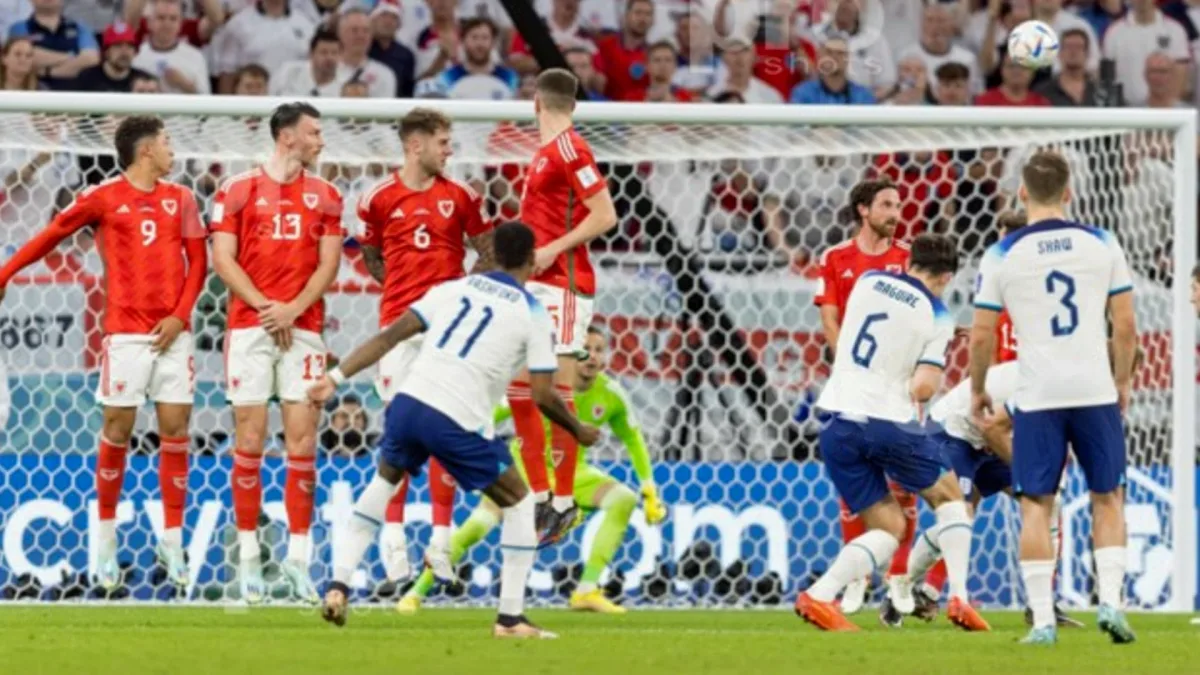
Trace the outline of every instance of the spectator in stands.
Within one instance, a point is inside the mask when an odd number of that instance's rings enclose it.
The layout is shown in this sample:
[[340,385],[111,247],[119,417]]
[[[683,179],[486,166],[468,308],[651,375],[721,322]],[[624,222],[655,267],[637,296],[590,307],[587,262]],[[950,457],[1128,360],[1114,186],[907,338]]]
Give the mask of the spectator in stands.
[[33,0],[33,11],[26,20],[14,23],[9,27],[8,40],[28,36],[35,44],[35,71],[43,83],[50,89],[66,90],[73,88],[75,79],[86,69],[96,66],[101,61],[95,36],[90,27],[63,15],[62,0]]
[[647,50],[647,68],[649,81],[647,87],[637,92],[630,100],[650,102],[691,102],[695,99],[689,91],[678,86],[674,82],[678,66],[678,52],[674,40],[666,39],[651,44]]
[[8,37],[11,26],[17,23],[21,23],[34,12],[29,0],[0,0],[0,45],[3,45]]
[[182,39],[182,0],[154,0],[148,25],[149,29],[132,64],[139,69],[157,74],[167,93],[208,94],[211,89],[206,59],[198,49]]
[[140,71],[134,74],[131,89],[131,93],[138,94],[158,94],[164,92],[161,81],[157,77],[152,74],[146,73]]
[[[754,52],[753,76],[777,90],[783,98],[788,97],[795,86],[809,78],[816,60],[816,50],[813,44],[799,34],[795,28],[797,16],[797,4],[785,0],[732,4],[735,0],[719,0],[713,24],[718,35],[728,38],[747,37],[752,41]],[[750,18],[740,9],[748,6],[762,11]]]
[[[198,0],[181,4],[181,18],[179,36],[193,46],[199,48],[208,44],[216,30],[224,24],[228,16],[221,0]],[[147,8],[148,4],[152,6],[156,0],[124,0],[122,7],[124,22],[137,28],[139,41],[144,43],[151,30]],[[236,5],[242,7],[245,3]]]
[[370,98],[370,89],[364,82],[357,80],[349,80],[342,85],[340,89],[340,96],[344,98]]
[[1126,14],[1125,0],[1090,0],[1090,1],[1073,3],[1077,14],[1091,25],[1094,35],[1104,37],[1110,25]]
[[933,88],[933,103],[945,106],[963,106],[970,105],[971,100],[970,81],[971,71],[963,64],[956,62],[950,62],[942,65],[935,71],[935,84]]
[[352,394],[346,394],[339,401],[335,399],[327,408],[330,412],[328,427],[321,433],[321,444],[327,453],[347,456],[353,456],[370,453],[373,440],[369,431],[369,418],[359,398]]
[[847,38],[840,34],[832,33],[826,35],[819,51],[817,72],[815,77],[798,85],[792,90],[789,102],[801,104],[850,105],[869,105],[875,103],[875,98],[870,88],[849,80],[848,75],[851,58]]
[[[581,0],[551,0],[548,11],[543,12],[539,9],[552,39],[561,50],[567,45],[576,45],[589,49],[595,54],[595,46],[592,40],[593,33],[584,27],[581,9]],[[538,66],[531,53],[529,47],[520,33],[514,31],[509,51],[509,59],[513,68],[522,73],[537,72]]]
[[982,81],[978,73],[976,56],[966,49],[953,44],[954,24],[949,10],[944,5],[932,4],[924,7],[920,40],[900,54],[901,60],[915,54],[924,60],[929,74],[936,77],[936,73],[939,67],[948,63],[958,63],[964,65],[970,73],[971,92],[982,91]]
[[1150,108],[1177,108],[1188,107],[1181,99],[1182,83],[1178,75],[1177,64],[1174,54],[1163,52],[1153,52],[1145,59],[1144,74],[1145,87],[1148,93],[1142,106]]
[[[1164,15],[1157,7],[1154,0],[1131,0],[1131,11],[1111,25],[1104,37],[1103,48],[1104,57],[1116,61],[1116,80],[1122,87],[1125,103],[1131,106],[1143,106],[1149,97],[1146,77],[1147,59],[1152,53],[1165,53],[1176,61],[1176,76],[1182,84],[1186,76],[1190,54],[1190,47],[1186,33],[1178,22]],[[1180,86],[1181,95],[1185,90]]]
[[[1083,30],[1088,34],[1089,44],[1099,45],[1100,43],[1092,27],[1088,22],[1077,15],[1062,9],[1063,0],[1033,0],[1033,18],[1047,23],[1060,35],[1071,29],[1078,29]],[[1099,69],[1100,55],[1099,49],[1090,51],[1087,71],[1097,73]]]
[[1009,55],[1005,54],[1003,60],[1001,70],[1002,81],[999,86],[992,88],[977,96],[974,101],[975,105],[984,106],[1015,106],[1019,107],[1050,106],[1049,100],[1041,94],[1031,91],[1030,88],[1034,75],[1033,71],[1013,61]]
[[1087,73],[1088,53],[1092,46],[1088,34],[1080,29],[1070,29],[1059,36],[1060,49],[1059,56],[1060,71],[1036,90],[1047,98],[1052,106],[1061,107],[1094,107],[1100,104],[1096,80]]
[[755,53],[753,44],[745,38],[735,36],[726,40],[722,54],[722,60],[724,79],[717,82],[709,91],[709,96],[714,99],[720,94],[728,92],[736,93],[747,103],[783,103],[784,99],[777,90],[753,75]]
[[463,62],[451,66],[432,78],[429,85],[418,83],[417,90],[424,91],[430,86],[441,96],[454,99],[489,100],[507,100],[515,97],[521,80],[515,70],[496,62],[494,55],[498,33],[496,26],[490,19],[475,17],[463,21],[461,27]]
[[964,28],[962,44],[970,50],[978,55],[979,68],[983,78],[985,88],[999,86],[1001,79],[1001,61],[1006,48],[1008,34],[1014,27],[1031,18],[1031,0],[1013,0],[1005,2],[998,0],[986,0],[985,5],[972,15]]
[[458,60],[460,45],[455,0],[426,0],[431,14],[430,24],[420,32],[415,42],[417,62],[416,68],[417,80],[433,77]]
[[929,90],[928,73],[923,59],[916,55],[910,55],[898,63],[898,82],[880,103],[894,105],[922,105],[928,103],[932,96]]
[[402,14],[398,0],[381,0],[370,13],[371,25],[374,38],[368,53],[370,58],[383,64],[391,70],[396,80],[395,97],[404,98],[412,97],[415,81],[416,57],[412,50],[396,40]]
[[4,43],[2,52],[0,52],[0,90],[11,91],[32,91],[41,88],[35,71],[35,49],[32,41],[28,38],[14,38]]
[[342,81],[358,80],[367,84],[372,98],[394,98],[397,87],[396,77],[389,67],[368,57],[373,36],[368,13],[360,7],[353,7],[343,11],[337,22],[337,34],[341,43],[341,60],[338,65],[338,78]]
[[609,101],[601,92],[601,87],[605,81],[603,76],[596,71],[595,67],[594,50],[578,44],[569,46],[563,50],[563,55],[568,65],[579,80],[588,99],[592,101]]
[[61,4],[65,15],[84,25],[95,28],[122,22],[121,3],[114,0],[62,0]]
[[866,0],[840,0],[836,5],[829,19],[814,29],[814,35],[827,37],[839,33],[848,39],[849,64],[847,74],[849,80],[870,90],[878,99],[894,88],[897,78],[897,70],[892,51],[885,38],[876,30],[868,30],[862,23],[861,3]]
[[720,61],[715,52],[713,29],[701,10],[693,9],[679,19],[676,28],[676,44],[679,49],[679,61],[674,84],[690,91],[696,98],[701,96],[715,85]]
[[864,6],[864,23],[870,28],[881,32],[897,59],[920,40],[922,13],[926,0],[872,0]]
[[124,23],[111,25],[105,29],[102,38],[104,52],[103,63],[82,71],[76,81],[74,88],[79,91],[130,93],[132,89],[135,76],[140,77],[152,77],[149,73],[133,67],[132,63],[136,53],[136,30]]
[[310,42],[309,59],[292,61],[282,65],[271,79],[271,94],[277,96],[324,97],[340,97],[346,78],[339,77],[338,66],[341,60],[342,46],[337,34],[327,29],[319,29],[313,36]]
[[263,67],[257,64],[247,64],[236,71],[233,77],[233,94],[240,96],[267,96],[270,77],[269,72]]
[[291,11],[290,0],[262,0],[236,13],[214,38],[211,48],[215,63],[214,68],[220,79],[218,90],[223,94],[233,91],[234,73],[247,64],[258,64],[273,76],[284,63],[306,57],[312,35],[316,29],[314,21],[300,12]]
[[654,0],[628,0],[622,19],[622,30],[618,33],[604,36],[597,40],[597,68],[606,78],[604,93],[611,100],[628,100],[640,90],[646,88],[649,82],[646,70],[647,52],[647,38],[655,17]]

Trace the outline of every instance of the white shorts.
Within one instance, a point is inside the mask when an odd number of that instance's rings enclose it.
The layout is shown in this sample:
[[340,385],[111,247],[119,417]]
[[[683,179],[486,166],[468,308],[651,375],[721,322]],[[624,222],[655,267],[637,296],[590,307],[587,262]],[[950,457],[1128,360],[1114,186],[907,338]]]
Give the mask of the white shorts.
[[165,353],[156,353],[151,349],[155,336],[142,334],[115,334],[104,337],[102,346],[100,379],[97,399],[102,405],[121,408],[140,407],[148,400],[158,403],[190,405],[194,402],[195,376],[192,335],[185,331],[180,333]]
[[390,403],[418,355],[423,343],[423,335],[418,334],[398,344],[379,361],[375,384],[377,393],[384,403]]
[[276,396],[284,402],[299,402],[307,400],[307,389],[325,375],[326,349],[321,335],[312,331],[293,330],[293,346],[287,351],[281,353],[270,334],[260,327],[229,330],[225,345],[226,397],[233,406],[263,405]]
[[587,329],[591,323],[593,314],[593,299],[577,295],[563,288],[538,282],[528,282],[525,289],[544,306],[550,315],[555,327],[556,344],[555,351],[557,355],[573,355],[579,358],[586,357],[585,341]]

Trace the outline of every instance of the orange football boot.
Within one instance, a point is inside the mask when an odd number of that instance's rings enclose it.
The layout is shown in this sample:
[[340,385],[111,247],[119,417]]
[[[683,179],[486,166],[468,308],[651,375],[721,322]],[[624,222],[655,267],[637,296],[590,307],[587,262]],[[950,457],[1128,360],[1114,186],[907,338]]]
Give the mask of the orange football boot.
[[990,626],[969,603],[956,596],[950,599],[947,610],[947,617],[953,624],[967,631],[990,631]]
[[806,592],[799,594],[795,604],[795,613],[809,623],[824,631],[837,632],[855,632],[861,630],[858,626],[848,620],[842,613],[839,607],[834,602],[821,602],[814,599]]

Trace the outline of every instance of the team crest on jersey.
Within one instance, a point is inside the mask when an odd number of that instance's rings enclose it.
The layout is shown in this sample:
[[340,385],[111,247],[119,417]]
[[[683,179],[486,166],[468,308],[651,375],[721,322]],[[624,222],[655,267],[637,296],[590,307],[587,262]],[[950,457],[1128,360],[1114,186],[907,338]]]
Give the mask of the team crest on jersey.
[[163,200],[161,204],[163,209],[172,216],[176,214],[177,208],[177,204],[176,200],[170,199],[166,199],[168,200]]
[[454,204],[452,200],[439,200],[437,205],[440,213],[444,218],[448,218],[452,215],[454,208]]
[[593,418],[598,419],[602,418],[606,410],[604,406],[600,405],[595,405],[592,410]]
[[307,208],[311,209],[315,209],[317,205],[318,201],[318,196],[314,193],[304,193],[303,198],[304,203]]

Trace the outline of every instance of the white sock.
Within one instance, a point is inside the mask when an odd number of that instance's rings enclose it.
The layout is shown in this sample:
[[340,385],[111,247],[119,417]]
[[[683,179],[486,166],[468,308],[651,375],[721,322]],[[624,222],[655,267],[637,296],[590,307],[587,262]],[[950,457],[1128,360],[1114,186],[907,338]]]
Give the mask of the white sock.
[[528,495],[514,506],[504,509],[501,542],[503,553],[500,594],[498,614],[518,617],[523,611],[527,579],[536,554],[537,538],[534,519],[534,497]]
[[309,535],[305,534],[294,534],[289,534],[286,556],[286,560],[294,562],[306,567],[309,559]]
[[334,580],[348,585],[366,550],[375,539],[385,517],[388,503],[395,492],[396,486],[376,474],[356,501],[343,546],[334,551]]
[[97,533],[98,551],[104,555],[114,555],[117,549],[116,528],[116,520],[112,519],[102,520],[98,521]]
[[160,542],[166,547],[174,549],[181,549],[183,544],[182,527],[172,527],[164,529]]
[[448,550],[449,546],[450,532],[450,527],[446,526],[435,525],[432,529],[431,539],[430,544],[431,548],[442,550]]
[[239,548],[239,559],[242,561],[252,560],[257,561],[260,556],[260,549],[256,530],[238,530],[237,537]]
[[1062,523],[1061,500],[1057,495],[1053,503],[1050,519],[1050,527],[1051,543],[1054,555],[1054,559],[1056,568],[1059,557],[1061,553],[1061,541],[1060,536]]
[[572,507],[575,504],[573,496],[559,496],[557,495],[552,498],[552,505],[555,510],[561,513]]
[[880,565],[889,562],[899,546],[899,541],[892,535],[882,530],[870,530],[845,545],[829,569],[808,591],[811,597],[820,602],[832,602],[840,591],[853,581],[871,575]]
[[941,504],[935,511],[938,527],[936,546],[940,548],[946,564],[949,587],[949,596],[967,600],[967,579],[969,572],[972,532],[971,520],[965,500]]
[[1122,546],[1112,546],[1094,550],[1094,558],[1097,575],[1098,597],[1101,605],[1107,605],[1115,609],[1123,609],[1123,596],[1126,567],[1126,548]]
[[406,547],[407,543],[405,523],[401,522],[386,522],[383,526],[381,536],[382,540],[398,547]]
[[940,528],[936,524],[916,536],[907,563],[907,577],[910,583],[917,584],[924,579],[928,571],[941,558],[941,551],[931,541],[936,539]]
[[1056,623],[1054,612],[1053,580],[1054,564],[1053,560],[1032,560],[1020,562],[1022,574],[1025,584],[1028,604],[1033,613],[1033,628],[1055,627]]

